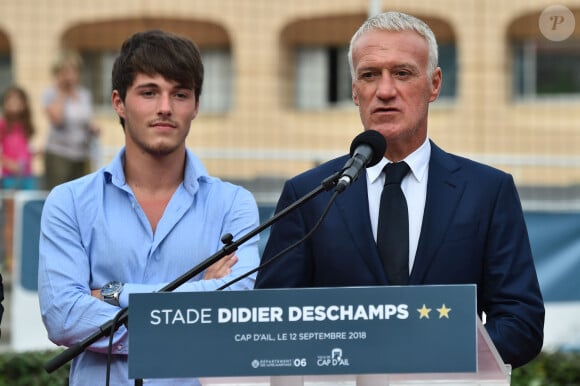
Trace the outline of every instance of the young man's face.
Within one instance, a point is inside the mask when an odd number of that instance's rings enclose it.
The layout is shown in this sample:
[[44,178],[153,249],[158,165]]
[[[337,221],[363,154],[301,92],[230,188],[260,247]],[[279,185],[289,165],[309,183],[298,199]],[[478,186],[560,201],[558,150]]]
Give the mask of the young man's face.
[[167,80],[162,75],[154,75],[138,74],[133,83],[127,90],[125,101],[122,101],[118,92],[114,90],[112,96],[112,104],[118,115],[125,120],[126,146],[135,148],[155,156],[167,155],[185,146],[185,140],[189,132],[191,122],[197,116],[200,100],[196,100],[193,89],[187,88],[174,81]]

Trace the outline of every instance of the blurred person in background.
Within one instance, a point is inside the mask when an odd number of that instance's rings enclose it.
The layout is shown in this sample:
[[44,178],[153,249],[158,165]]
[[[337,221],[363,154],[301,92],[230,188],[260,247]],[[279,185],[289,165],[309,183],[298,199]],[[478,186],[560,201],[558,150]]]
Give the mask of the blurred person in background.
[[1,222],[3,246],[2,250],[1,263],[8,272],[12,271],[13,255],[13,240],[14,206],[13,193],[19,190],[30,190],[37,189],[37,179],[32,173],[32,162],[34,154],[30,145],[30,141],[35,132],[28,95],[23,88],[14,85],[7,88],[2,96],[0,124],[0,161],[2,172],[0,180],[3,191],[1,209]]
[[36,189],[36,181],[32,173],[32,167],[33,151],[31,150],[30,141],[35,132],[35,129],[32,121],[30,104],[28,96],[24,89],[16,86],[11,86],[5,92],[2,99],[2,116],[0,119],[0,162],[2,166],[2,189]]
[[45,91],[42,98],[42,103],[50,124],[44,153],[45,159],[45,188],[49,190],[55,186],[82,176],[88,173],[91,168],[91,142],[99,133],[99,128],[93,124],[92,97],[89,90],[80,85],[80,73],[82,66],[82,60],[79,54],[73,51],[63,51],[54,64],[52,70],[54,78],[54,85]]

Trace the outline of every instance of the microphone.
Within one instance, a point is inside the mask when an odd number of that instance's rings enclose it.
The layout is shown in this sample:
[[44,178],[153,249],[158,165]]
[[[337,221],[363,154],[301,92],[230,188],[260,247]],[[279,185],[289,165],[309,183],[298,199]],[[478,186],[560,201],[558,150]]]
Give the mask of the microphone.
[[366,130],[355,137],[351,144],[350,150],[351,158],[346,162],[336,187],[336,191],[340,193],[346,189],[352,183],[357,179],[362,169],[368,167],[376,165],[383,157],[386,150],[386,142],[383,136],[378,132],[374,130]]

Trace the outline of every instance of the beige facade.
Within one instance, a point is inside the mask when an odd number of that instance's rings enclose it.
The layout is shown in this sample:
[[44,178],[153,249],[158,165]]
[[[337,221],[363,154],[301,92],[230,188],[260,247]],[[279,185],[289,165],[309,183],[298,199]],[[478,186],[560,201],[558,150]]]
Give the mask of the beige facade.
[[[194,121],[188,144],[203,160],[211,173],[224,177],[288,177],[311,167],[316,163],[348,151],[352,138],[362,130],[357,111],[353,105],[306,111],[295,109],[293,102],[294,74],[292,48],[297,42],[323,43],[346,42],[371,9],[378,4],[382,10],[400,10],[428,20],[440,39],[454,39],[457,49],[457,93],[455,98],[432,105],[430,117],[430,137],[444,149],[490,163],[514,174],[517,183],[523,185],[551,184],[572,185],[580,182],[580,96],[526,101],[513,99],[509,39],[513,36],[539,37],[538,19],[542,11],[555,3],[549,0],[400,0],[388,1],[358,0],[129,0],[116,1],[110,0],[0,0],[0,51],[9,51],[12,58],[14,80],[29,91],[34,102],[34,115],[39,131],[33,142],[38,149],[43,147],[47,124],[40,106],[40,97],[44,88],[51,83],[50,65],[61,44],[80,45],[119,44],[129,30],[154,27],[186,29],[205,45],[227,44],[231,50],[234,75],[232,107],[223,114],[202,114]],[[123,144],[123,133],[111,108],[97,111],[97,120],[103,129],[101,142],[107,158]],[[576,19],[575,36],[580,36],[580,0],[568,0],[557,2],[572,10]],[[36,162],[37,173],[42,173],[42,162]]]

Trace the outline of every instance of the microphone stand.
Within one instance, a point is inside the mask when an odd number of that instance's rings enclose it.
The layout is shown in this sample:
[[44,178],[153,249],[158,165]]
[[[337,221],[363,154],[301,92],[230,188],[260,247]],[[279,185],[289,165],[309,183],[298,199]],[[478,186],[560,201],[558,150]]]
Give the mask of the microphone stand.
[[[238,241],[233,241],[232,235],[228,233],[222,237],[222,241],[225,245],[223,248],[205,260],[159,290],[159,292],[171,292],[222,258],[236,251],[238,247],[270,226],[276,222],[281,218],[302,205],[322,192],[332,189],[337,183],[342,174],[342,170],[321,181],[320,185],[287,207],[277,213],[268,220],[243,236]],[[79,355],[87,348],[101,338],[113,333],[123,324],[127,323],[128,317],[128,307],[125,307],[118,313],[116,317],[100,326],[98,330],[91,335],[80,342],[71,346],[64,351],[45,363],[44,368],[48,373],[51,373]],[[135,380],[135,384],[138,385],[138,380]]]

